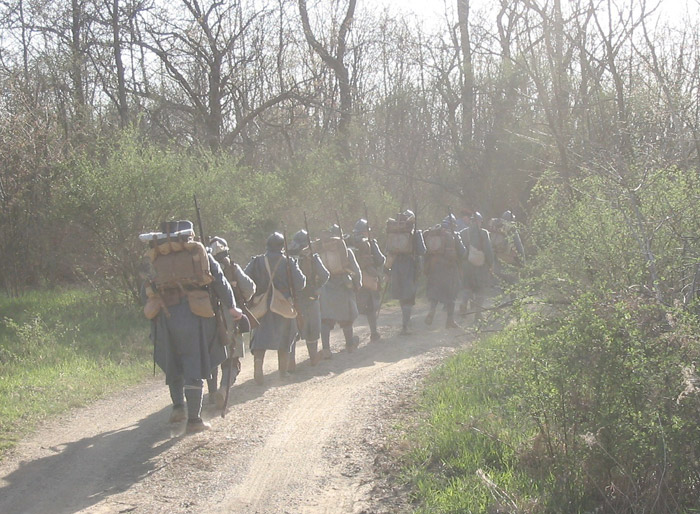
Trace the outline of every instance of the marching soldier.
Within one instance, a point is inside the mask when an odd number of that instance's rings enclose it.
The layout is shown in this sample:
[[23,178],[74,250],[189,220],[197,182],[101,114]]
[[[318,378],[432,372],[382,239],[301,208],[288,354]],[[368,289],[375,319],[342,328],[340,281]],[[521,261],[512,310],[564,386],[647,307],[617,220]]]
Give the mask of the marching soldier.
[[[483,217],[479,212],[475,212],[472,217],[470,227],[461,232],[462,238],[468,250],[468,256],[464,263],[464,273],[466,293],[466,297],[469,301],[469,306],[474,312],[474,323],[481,321],[485,290],[489,287],[494,261],[494,255],[488,231],[482,227]],[[465,308],[464,313],[468,312]]]
[[[305,341],[309,353],[310,363],[313,366],[317,365],[322,355],[318,351],[318,342],[321,332],[320,290],[328,281],[330,274],[322,262],[318,253],[313,253],[309,245],[309,237],[306,230],[299,230],[293,237],[289,247],[290,256],[295,256],[299,266],[306,278],[306,287],[297,293],[298,306],[304,322],[299,334],[299,339]],[[295,343],[289,356],[288,370],[293,371],[296,365],[295,356]]]
[[[250,331],[250,326],[241,326],[227,319],[227,326],[231,329],[229,335],[230,339],[227,345],[227,360],[221,364],[222,372],[220,385],[217,387],[218,371],[216,366],[212,371],[212,378],[207,380],[210,403],[214,403],[219,409],[223,408],[226,392],[226,388],[231,386],[235,381],[241,369],[240,359],[244,357],[245,352],[244,347],[243,334]],[[254,295],[256,288],[254,281],[249,277],[237,263],[231,261],[228,243],[223,237],[212,237],[207,249],[220,265],[233,291],[237,304],[243,306]]]
[[155,274],[146,289],[147,300],[144,312],[152,322],[151,336],[154,341],[154,359],[165,373],[166,383],[169,387],[173,408],[170,418],[171,424],[187,420],[186,431],[192,433],[208,429],[210,425],[202,420],[201,413],[204,379],[211,378],[210,372],[225,359],[225,351],[220,342],[214,310],[206,287],[213,287],[217,297],[228,310],[234,321],[242,318],[242,311],[237,307],[233,292],[218,262],[206,252],[204,246],[194,240],[194,232],[192,222],[184,220],[163,223],[160,233],[142,234],[141,239],[151,244],[147,253]]
[[348,239],[349,245],[353,250],[362,274],[362,285],[355,296],[359,313],[367,316],[368,323],[370,330],[370,342],[376,342],[382,337],[377,329],[377,315],[381,298],[381,271],[384,266],[386,259],[380,249],[376,239],[370,237],[369,222],[365,219],[361,219],[356,222],[352,236]]
[[266,350],[276,350],[278,355],[278,368],[281,379],[286,376],[290,351],[297,334],[296,314],[291,306],[292,288],[296,291],[304,290],[306,280],[296,261],[283,254],[284,238],[282,234],[275,232],[267,238],[265,254],[253,257],[245,269],[245,273],[253,279],[256,285],[256,297],[270,291],[264,298],[266,305],[266,313],[258,318],[260,325],[253,330],[251,341],[251,351],[254,357],[254,380],[260,385],[264,384],[263,371],[263,363]]
[[446,328],[459,328],[454,319],[455,302],[461,285],[460,270],[462,258],[466,255],[466,250],[458,233],[454,230],[456,222],[454,215],[450,214],[441,224],[425,232],[424,235],[427,252],[425,271],[427,278],[427,296],[430,303],[430,308],[425,320],[425,324],[432,325],[438,303],[443,303],[447,312]]
[[417,279],[422,269],[423,261],[426,250],[422,232],[416,228],[415,223],[416,219],[413,211],[407,210],[398,215],[396,220],[390,219],[387,223],[387,266],[390,271],[390,288],[392,297],[398,299],[402,310],[402,326],[401,335],[408,335],[409,331],[412,309],[415,304],[415,300],[417,289]]
[[330,340],[330,333],[337,323],[342,328],[348,352],[354,351],[359,344],[359,338],[353,334],[353,323],[358,315],[358,311],[355,293],[362,285],[362,274],[353,251],[347,248],[341,236],[341,231],[339,225],[333,225],[329,233],[322,234],[321,244],[330,246],[332,250],[324,253],[327,257],[327,263],[324,259],[324,263],[330,273],[330,278],[321,290],[320,301],[322,324],[321,323],[322,359],[331,359]]

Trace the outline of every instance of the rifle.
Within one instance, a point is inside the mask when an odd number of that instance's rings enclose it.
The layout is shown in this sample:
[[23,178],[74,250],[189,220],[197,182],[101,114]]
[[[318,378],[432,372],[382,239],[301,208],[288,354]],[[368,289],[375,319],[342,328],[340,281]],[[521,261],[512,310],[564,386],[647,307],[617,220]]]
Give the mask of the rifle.
[[455,246],[455,250],[458,267],[458,275],[460,280],[460,284],[464,284],[464,276],[463,261],[462,257],[457,249],[457,242],[456,237],[460,237],[461,242],[461,236],[456,231],[456,224],[453,220],[455,219],[450,205],[448,208],[448,213],[450,218],[450,222],[452,229],[452,236],[455,240],[454,242]]
[[[217,338],[219,343],[223,346],[227,358],[228,366],[228,380],[224,403],[222,410],[221,417],[224,418],[229,398],[230,383],[233,366],[233,357],[228,355],[228,331],[222,305],[211,286],[206,285],[212,307],[215,314]],[[209,238],[205,237],[201,215],[201,213],[195,193],[193,196],[201,242],[206,246],[209,244]]]
[[283,229],[283,236],[286,265],[286,272],[287,280],[291,295],[293,304],[297,313],[296,319],[297,321],[297,326],[300,332],[302,331],[304,324],[304,320],[297,299],[296,291],[294,286],[291,268],[291,260],[289,256],[286,232],[286,224]]
[[307,237],[307,243],[309,247],[311,267],[310,265],[310,283],[313,289],[315,289],[316,280],[316,276],[315,263],[313,257],[314,252],[313,251],[310,234],[308,226],[306,211],[304,211],[304,226],[306,231]]
[[338,224],[340,239],[343,240],[344,240],[344,236],[337,209],[335,212],[336,220],[337,226]]
[[[206,285],[211,304],[214,311],[217,323],[217,333],[219,341],[223,346],[226,346],[228,342],[226,321],[223,315],[223,309],[212,287]],[[201,242],[206,246],[209,244],[209,238],[205,237],[203,227],[200,209],[197,200],[196,194],[193,194],[193,196]]]
[[369,220],[367,207],[366,202],[363,202],[365,219],[367,223],[368,238],[371,242],[372,237],[371,234],[371,229]]

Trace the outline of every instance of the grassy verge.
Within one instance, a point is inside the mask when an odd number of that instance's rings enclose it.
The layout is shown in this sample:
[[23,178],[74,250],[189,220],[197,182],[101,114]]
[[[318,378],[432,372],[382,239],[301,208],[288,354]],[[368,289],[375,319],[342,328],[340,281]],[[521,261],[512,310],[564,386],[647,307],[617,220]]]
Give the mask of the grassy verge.
[[121,386],[133,383],[144,378],[149,373],[151,349],[148,333],[148,326],[138,308],[126,306],[101,298],[94,292],[78,290],[32,292],[17,299],[0,298],[0,455],[35,426],[38,421],[48,416],[85,403]]
[[695,365],[700,351],[697,318],[683,310],[669,309],[650,299],[629,294],[583,295],[554,318],[534,315],[477,344],[472,349],[449,360],[431,376],[421,398],[421,421],[407,436],[411,450],[405,457],[405,468],[419,513],[474,513],[517,512],[530,514],[553,512],[677,513],[696,512],[700,477],[697,442],[700,437],[700,379]]
[[497,363],[509,358],[506,351],[489,341],[482,341],[479,347],[451,358],[431,376],[422,395],[420,409],[423,418],[409,436],[411,449],[405,457],[405,477],[412,485],[414,500],[420,513],[457,513],[498,512],[499,507],[513,513],[514,500],[513,493],[517,490],[517,502],[520,506],[529,496],[530,485],[526,475],[518,471],[518,448],[535,433],[528,420],[519,419],[509,407],[513,392],[506,377],[501,372]]

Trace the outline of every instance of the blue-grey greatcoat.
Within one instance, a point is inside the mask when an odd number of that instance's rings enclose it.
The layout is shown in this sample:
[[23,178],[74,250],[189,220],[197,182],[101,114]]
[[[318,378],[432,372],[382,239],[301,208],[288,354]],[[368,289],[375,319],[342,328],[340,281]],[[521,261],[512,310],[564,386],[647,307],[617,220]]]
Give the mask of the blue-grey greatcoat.
[[487,230],[474,225],[460,232],[468,253],[470,246],[482,251],[485,257],[483,266],[475,266],[468,261],[468,257],[463,260],[464,282],[465,288],[474,292],[478,292],[489,286],[490,282],[490,271],[493,267],[494,263],[494,254],[489,235]]
[[353,250],[362,273],[363,283],[362,287],[357,291],[356,300],[359,313],[366,315],[378,309],[381,298],[381,290],[373,291],[365,287],[368,277],[380,277],[386,260],[386,258],[380,249],[376,239],[362,239],[361,241],[353,240]]
[[360,288],[362,279],[362,274],[353,251],[348,248],[348,256],[350,271],[348,274],[331,275],[326,284],[322,287],[320,296],[321,318],[335,321],[341,323],[353,322],[358,317],[358,312],[355,292]]
[[[243,270],[236,262],[224,267],[224,273],[233,290],[237,303],[247,302],[256,293],[256,287],[255,283]],[[236,334],[232,329],[235,323],[229,312],[225,311],[227,325],[232,342],[229,349],[232,351],[229,356],[241,358],[245,356],[243,338],[241,334]]]
[[[225,350],[216,337],[216,318],[206,318],[195,315],[191,312],[187,296],[183,296],[178,304],[167,307],[168,314],[163,310],[152,320],[151,337],[155,340],[154,357],[157,364],[165,373],[167,385],[184,376],[185,383],[190,383],[194,380],[210,378],[212,369],[225,360],[226,356]],[[209,254],[210,270],[214,280],[209,286],[214,288],[216,295],[227,309],[236,305],[232,290],[218,262]]]
[[466,256],[466,250],[458,233],[452,231],[448,231],[448,237],[451,237],[452,243],[447,244],[454,247],[454,251],[443,254],[429,254],[426,257],[425,268],[427,279],[427,289],[426,293],[429,301],[447,304],[454,303],[461,287],[460,264]]
[[399,254],[395,255],[391,264],[390,277],[391,296],[406,305],[411,305],[415,304],[415,298],[417,290],[417,279],[420,273],[423,259],[425,255],[426,251],[425,243],[423,239],[422,231],[417,230],[411,235],[413,247],[413,254]]
[[301,339],[310,342],[317,341],[320,337],[321,324],[320,293],[322,287],[326,284],[330,277],[330,274],[321,260],[319,255],[315,253],[313,256],[303,255],[297,259],[300,264],[300,268],[305,271],[306,280],[306,286],[297,296],[299,304],[299,308],[304,320],[303,327],[299,335]]
[[[250,346],[251,350],[276,350],[285,349],[289,351],[297,334],[297,324],[295,319],[289,319],[269,311],[259,320],[260,326],[253,330]],[[264,254],[253,257],[246,267],[244,271],[255,283],[258,292],[265,291],[269,284],[269,275],[265,265],[265,257],[268,258],[271,273],[280,259],[287,259],[281,252],[269,250]],[[273,283],[274,287],[290,300],[291,294],[287,276],[287,263],[283,260],[274,272]],[[295,291],[300,291],[305,288],[306,280],[297,263],[293,258],[289,262],[293,284]],[[268,298],[268,308],[272,294]]]

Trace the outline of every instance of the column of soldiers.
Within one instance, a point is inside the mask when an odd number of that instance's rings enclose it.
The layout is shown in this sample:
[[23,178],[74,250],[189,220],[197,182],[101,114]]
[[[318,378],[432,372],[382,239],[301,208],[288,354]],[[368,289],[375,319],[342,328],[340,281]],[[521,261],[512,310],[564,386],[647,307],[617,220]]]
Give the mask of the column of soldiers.
[[[230,390],[240,370],[240,360],[245,353],[242,335],[251,330],[250,347],[254,362],[254,382],[264,384],[263,364],[267,350],[276,350],[280,378],[296,370],[296,344],[305,341],[311,367],[331,358],[330,333],[337,324],[342,330],[347,352],[354,352],[360,341],[352,326],[359,313],[367,317],[372,343],[382,340],[376,322],[384,295],[397,299],[401,309],[401,336],[412,333],[411,321],[421,272],[425,272],[429,310],[424,323],[433,324],[438,304],[444,304],[447,328],[456,328],[455,306],[461,287],[466,287],[459,313],[475,312],[475,322],[481,321],[485,288],[500,254],[492,245],[489,232],[482,227],[483,219],[479,212],[472,214],[470,223],[459,231],[458,220],[451,214],[426,232],[417,229],[415,213],[407,209],[387,221],[386,257],[373,236],[367,219],[360,219],[347,237],[337,223],[313,242],[307,230],[298,231],[287,245],[286,235],[276,232],[267,237],[265,253],[253,257],[244,268],[233,262],[227,241],[219,236],[209,239],[207,248],[196,240],[191,221],[165,222],[160,232],[140,235],[149,245],[150,272],[144,290],[146,301],[144,312],[151,321],[151,337],[154,342],[154,362],[164,371],[173,406],[170,423],[185,422],[188,434],[210,428],[201,417],[204,380],[208,384],[209,402],[224,413]],[[505,232],[507,225],[495,224],[509,242],[518,231]],[[512,214],[509,210],[501,220],[514,228]],[[523,259],[522,245],[518,234],[515,252]]]

